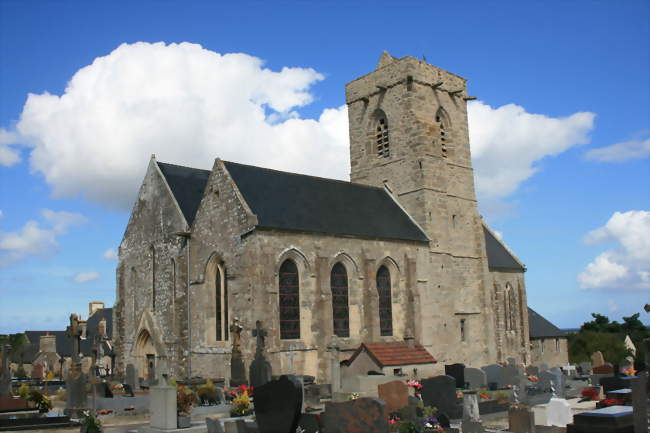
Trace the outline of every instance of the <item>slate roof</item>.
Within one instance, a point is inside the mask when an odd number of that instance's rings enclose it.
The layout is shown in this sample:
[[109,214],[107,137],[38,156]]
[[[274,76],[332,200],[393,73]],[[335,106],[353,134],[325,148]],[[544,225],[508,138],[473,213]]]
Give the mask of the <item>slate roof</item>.
[[428,364],[437,362],[435,358],[422,346],[416,343],[411,349],[406,342],[381,342],[379,343],[363,343],[355,352],[346,363],[349,365],[364,349],[368,354],[380,367],[419,364]]
[[529,326],[529,334],[530,338],[539,338],[562,337],[566,337],[566,333],[558,328],[542,316],[529,307],[528,306]]
[[407,240],[427,242],[428,238],[384,189],[342,181],[284,172],[230,162],[223,162],[251,209],[258,217],[258,226],[262,227],[374,238]]
[[188,224],[192,224],[199,206],[210,174],[210,170],[205,170],[181,166],[165,163],[157,162],[158,166],[163,174]]
[[503,244],[485,227],[483,227],[489,268],[494,269],[503,269],[524,271],[525,269],[513,256]]

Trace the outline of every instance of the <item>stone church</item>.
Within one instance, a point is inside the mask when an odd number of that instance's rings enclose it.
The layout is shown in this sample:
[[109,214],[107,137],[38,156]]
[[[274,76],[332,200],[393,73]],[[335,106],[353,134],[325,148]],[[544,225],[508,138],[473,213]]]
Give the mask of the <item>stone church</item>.
[[466,79],[412,57],[395,58],[384,52],[376,69],[346,85],[350,139],[350,182],[289,173],[216,159],[210,171],[159,162],[152,157],[120,246],[113,336],[119,371],[133,363],[143,378],[159,365],[173,376],[229,377],[231,344],[229,327],[236,317],[242,326],[241,345],[246,366],[254,358],[255,340],[251,333],[257,319],[268,332],[266,347],[275,374],[296,372],[315,376],[318,382],[328,382],[330,361],[326,346],[336,334],[344,360],[363,343],[396,342],[411,336],[442,365],[455,362],[478,366],[513,358],[529,364],[530,352],[524,266],[490,230],[478,215],[468,133]]

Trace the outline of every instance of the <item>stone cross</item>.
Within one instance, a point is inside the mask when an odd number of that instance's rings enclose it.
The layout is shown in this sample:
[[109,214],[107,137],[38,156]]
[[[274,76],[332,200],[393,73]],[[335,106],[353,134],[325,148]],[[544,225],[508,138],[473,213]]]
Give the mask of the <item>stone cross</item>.
[[233,339],[232,346],[232,352],[240,352],[241,340],[241,332],[243,329],[239,322],[239,318],[235,317],[232,324],[229,328]]
[[256,329],[252,330],[252,334],[256,339],[256,351],[255,358],[260,359],[264,358],[265,344],[265,338],[267,335],[267,331],[264,329],[262,327],[261,321],[257,320],[256,323]]
[[70,324],[67,328],[66,332],[69,337],[72,338],[72,362],[73,366],[74,366],[80,363],[79,352],[80,354],[80,340],[83,333],[82,321],[79,320],[79,316],[73,312],[70,316]]

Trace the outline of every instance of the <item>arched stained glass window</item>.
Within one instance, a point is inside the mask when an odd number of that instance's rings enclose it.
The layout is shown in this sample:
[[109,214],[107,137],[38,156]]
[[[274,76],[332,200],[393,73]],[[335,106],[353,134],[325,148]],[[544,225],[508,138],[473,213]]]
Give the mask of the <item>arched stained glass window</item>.
[[349,337],[349,311],[348,288],[348,280],[346,268],[339,262],[334,265],[331,272],[331,280],[332,302],[334,334],[339,337]]
[[216,267],[215,284],[215,315],[216,341],[228,341],[228,297],[226,281],[224,272],[220,265]]
[[393,336],[392,317],[391,279],[390,273],[386,266],[381,266],[377,272],[376,278],[379,300],[380,336]]
[[279,301],[280,323],[280,339],[300,339],[300,313],[299,290],[299,278],[297,266],[292,260],[285,260],[280,268],[279,275]]

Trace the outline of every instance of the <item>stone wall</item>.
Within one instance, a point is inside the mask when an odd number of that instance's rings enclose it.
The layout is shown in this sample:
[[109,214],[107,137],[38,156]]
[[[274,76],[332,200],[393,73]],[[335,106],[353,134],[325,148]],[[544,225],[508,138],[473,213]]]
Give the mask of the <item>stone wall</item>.
[[568,351],[568,339],[563,337],[556,338],[552,338],[539,338],[531,339],[531,365],[539,365],[543,363],[550,367],[557,366],[563,366],[569,364]]

